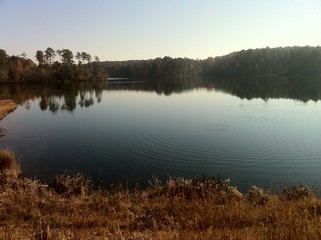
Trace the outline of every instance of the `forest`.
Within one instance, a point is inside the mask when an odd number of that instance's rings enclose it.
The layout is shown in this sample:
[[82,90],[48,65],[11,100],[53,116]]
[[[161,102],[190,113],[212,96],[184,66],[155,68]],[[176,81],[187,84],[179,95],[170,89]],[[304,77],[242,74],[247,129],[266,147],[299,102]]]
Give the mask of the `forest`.
[[214,58],[210,57],[204,60],[196,60],[185,58],[174,58],[168,57],[145,60],[119,61],[108,61],[99,63],[106,71],[110,77],[148,78],[163,77],[176,77],[181,78],[202,75],[214,77],[240,75],[244,76],[259,75],[298,76],[296,75],[321,75],[321,47],[313,47],[308,46],[304,47],[288,47],[252,49],[234,52],[227,55]]
[[132,78],[150,80],[155,80],[167,78],[176,79],[192,78],[203,76],[214,78],[237,76],[247,77],[248,76],[260,76],[265,75],[289,77],[298,76],[321,76],[321,46],[314,47],[306,46],[304,47],[288,47],[252,49],[235,52],[219,57],[209,57],[203,60],[197,60],[186,58],[172,58],[168,56],[162,58],[158,58],[145,60],[109,61],[100,62],[96,55],[93,62],[91,55],[85,52],[78,52],[74,55],[70,49],[54,50],[49,47],[44,51],[38,50],[35,56],[37,64],[27,57],[25,53],[18,56],[8,56],[5,50],[0,50],[0,82],[58,82],[100,80],[107,79],[107,76],[113,78]]
[[[49,46],[45,51],[39,50],[36,53],[35,57],[38,63],[36,63],[27,57],[25,53],[17,56],[8,56],[5,50],[0,49],[0,83],[34,82],[69,82],[95,80],[106,80],[107,76],[103,69],[98,65],[99,59],[96,55],[93,62],[91,55],[85,52],[79,52],[74,56],[73,52],[70,49],[54,50]],[[75,57],[78,62],[73,61]]]
[[280,75],[284,76],[303,75],[312,75],[321,74],[321,47],[313,47],[307,46],[305,47],[300,47],[268,48],[243,50],[241,51],[232,53],[222,57],[213,58],[209,58],[203,62],[203,73],[210,75]]

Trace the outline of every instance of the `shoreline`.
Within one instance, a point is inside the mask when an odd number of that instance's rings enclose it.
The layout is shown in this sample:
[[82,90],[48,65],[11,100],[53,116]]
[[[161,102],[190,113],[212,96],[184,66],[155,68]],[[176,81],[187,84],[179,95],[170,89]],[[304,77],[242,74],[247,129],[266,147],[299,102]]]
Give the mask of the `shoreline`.
[[104,240],[135,239],[140,240],[157,239],[161,240],[170,239],[176,240],[185,239],[202,239],[206,240],[219,239],[321,239],[321,200],[317,198],[309,187],[301,186],[286,188],[281,193],[271,193],[254,186],[246,193],[240,194],[228,181],[215,178],[205,179],[201,178],[187,179],[181,178],[169,179],[163,183],[158,178],[151,179],[149,188],[129,190],[126,185],[113,185],[113,189],[93,189],[89,180],[79,174],[72,176],[65,174],[57,176],[48,184],[23,177],[20,166],[16,162],[14,153],[3,149],[0,153],[0,217],[0,239],[5,239],[9,236],[13,239],[72,239],[86,240],[91,239]]
[[[5,118],[8,114],[14,111],[17,107],[17,105],[11,100],[0,100],[0,121]],[[0,142],[2,137],[5,135],[2,130],[0,125]]]
[[1,120],[5,117],[10,113],[14,111],[17,107],[17,105],[11,100],[0,100],[0,120]]

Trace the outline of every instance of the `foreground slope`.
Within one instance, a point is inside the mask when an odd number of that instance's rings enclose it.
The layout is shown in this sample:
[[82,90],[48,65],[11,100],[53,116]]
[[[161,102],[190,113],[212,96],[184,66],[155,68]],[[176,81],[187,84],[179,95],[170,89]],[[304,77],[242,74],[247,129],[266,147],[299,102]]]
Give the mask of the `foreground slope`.
[[241,194],[226,181],[218,179],[170,179],[164,183],[156,179],[151,180],[149,189],[128,189],[122,185],[115,185],[110,190],[93,189],[88,181],[80,175],[72,177],[65,174],[52,180],[48,185],[23,177],[12,153],[6,150],[1,150],[0,158],[0,238],[5,239],[301,239],[321,239],[321,200],[315,197],[309,188],[302,186],[287,188],[281,193],[276,194],[268,193],[257,187],[252,187],[248,193]]

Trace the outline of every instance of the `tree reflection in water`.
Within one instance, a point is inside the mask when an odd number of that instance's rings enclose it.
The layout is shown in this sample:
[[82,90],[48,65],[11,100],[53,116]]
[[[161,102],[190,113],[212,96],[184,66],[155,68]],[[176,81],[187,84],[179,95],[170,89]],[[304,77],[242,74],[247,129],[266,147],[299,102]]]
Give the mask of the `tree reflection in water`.
[[54,113],[60,110],[64,110],[72,112],[76,109],[77,105],[81,107],[89,107],[96,102],[98,103],[102,101],[102,93],[106,84],[104,81],[99,83],[84,83],[60,85],[22,84],[18,84],[2,85],[0,91],[0,99],[12,99],[18,104],[25,106],[26,109],[30,109],[30,100],[39,99],[39,106],[42,111],[48,110]]
[[270,75],[256,75],[258,76],[219,78],[204,78],[199,77],[183,78],[159,78],[141,81],[135,79],[123,81],[97,82],[85,82],[74,84],[57,85],[25,84],[19,84],[1,85],[0,92],[0,99],[10,99],[30,110],[30,100],[39,99],[39,106],[42,111],[48,110],[54,113],[60,110],[73,112],[77,107],[86,108],[102,101],[103,91],[113,91],[117,90],[154,92],[160,95],[165,95],[178,94],[200,88],[206,88],[209,90],[221,91],[238,97],[247,99],[260,98],[266,100],[274,98],[282,98],[299,100],[305,102],[310,100],[317,101],[321,99],[321,76],[299,76],[288,78],[280,76]]

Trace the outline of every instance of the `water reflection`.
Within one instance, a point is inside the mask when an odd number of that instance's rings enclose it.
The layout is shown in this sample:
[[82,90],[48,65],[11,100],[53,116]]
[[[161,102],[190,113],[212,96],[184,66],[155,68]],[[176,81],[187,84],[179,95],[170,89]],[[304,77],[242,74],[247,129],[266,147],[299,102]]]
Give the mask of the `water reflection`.
[[305,102],[310,100],[317,101],[321,99],[321,76],[299,77],[286,78],[285,77],[271,76],[258,76],[244,77],[222,78],[211,79],[207,78],[188,78],[180,79],[170,78],[154,79],[142,81],[135,80],[117,81],[112,81],[93,83],[83,83],[60,85],[21,84],[1,85],[0,92],[0,99],[12,99],[27,109],[30,108],[29,100],[39,99],[39,106],[42,111],[48,110],[54,113],[60,110],[64,110],[72,112],[78,107],[86,108],[102,101],[103,91],[117,91],[121,90],[134,91],[154,92],[160,95],[165,95],[178,94],[200,88],[205,88],[209,90],[221,91],[238,97],[242,99],[247,99],[260,98],[264,100],[282,98],[299,100]]
[[209,85],[208,87],[212,86],[214,88],[238,97],[242,99],[247,99],[260,98],[265,100],[272,99],[292,99],[301,101],[306,102],[310,100],[317,101],[321,99],[321,76],[309,76],[307,77],[297,76],[290,78],[283,77],[277,76],[253,76],[245,78],[244,77],[236,78],[224,78],[211,80],[207,81]]
[[27,109],[30,109],[30,100],[39,99],[39,106],[42,111],[48,110],[54,113],[60,110],[64,110],[72,112],[79,106],[82,108],[85,107],[89,107],[95,103],[95,102],[100,103],[102,100],[102,94],[104,89],[106,89],[106,83],[99,82],[101,83],[81,83],[77,84],[55,85],[46,85],[34,84],[28,85],[22,84],[6,85],[2,85],[0,91],[0,99],[12,99],[17,103],[23,106]]
[[[321,134],[319,103],[303,104],[286,100],[268,100],[274,98],[296,99],[305,102],[311,100],[316,101],[320,100],[320,77],[287,79],[283,77],[269,76],[259,76],[250,78],[190,79],[155,79],[148,81],[131,80],[61,85],[0,85],[0,95],[2,99],[13,99],[22,106],[2,121],[0,126],[8,130],[6,136],[0,144],[12,150],[20,157],[23,170],[30,177],[36,176],[42,179],[48,179],[66,170],[87,174],[98,182],[114,182],[120,179],[139,179],[146,182],[154,175],[161,177],[176,176],[193,177],[197,174],[211,176],[229,177],[244,189],[251,184],[265,185],[289,183],[303,180],[307,183],[316,183],[320,179]],[[156,94],[166,95],[171,97],[160,97]]]

